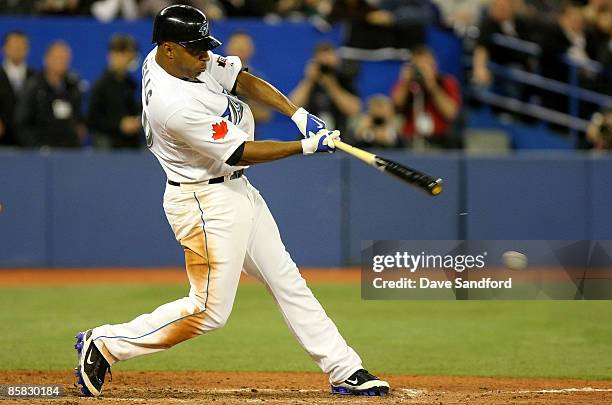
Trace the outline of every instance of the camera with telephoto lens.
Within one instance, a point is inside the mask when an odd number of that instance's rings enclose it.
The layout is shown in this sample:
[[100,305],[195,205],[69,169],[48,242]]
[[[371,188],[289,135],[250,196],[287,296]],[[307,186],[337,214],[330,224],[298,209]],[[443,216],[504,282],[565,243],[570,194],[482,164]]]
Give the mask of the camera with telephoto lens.
[[372,117],[372,125],[376,127],[378,127],[382,126],[386,124],[386,119],[383,117],[379,116],[376,116]]
[[415,66],[414,70],[413,79],[414,82],[418,83],[421,87],[425,88],[425,80],[424,76],[421,71],[417,68]]
[[336,70],[335,70],[334,66],[326,64],[320,64],[319,66],[319,70],[321,74],[326,75],[335,75]]
[[599,131],[600,136],[605,149],[612,149],[612,126],[609,124],[605,123],[600,126]]

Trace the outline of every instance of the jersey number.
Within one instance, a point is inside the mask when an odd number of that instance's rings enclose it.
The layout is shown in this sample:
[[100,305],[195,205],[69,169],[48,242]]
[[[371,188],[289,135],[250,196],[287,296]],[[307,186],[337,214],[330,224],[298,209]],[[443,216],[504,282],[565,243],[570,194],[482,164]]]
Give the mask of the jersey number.
[[146,139],[147,147],[150,148],[153,144],[153,142],[152,131],[146,114],[143,110],[142,115],[142,125],[144,129]]

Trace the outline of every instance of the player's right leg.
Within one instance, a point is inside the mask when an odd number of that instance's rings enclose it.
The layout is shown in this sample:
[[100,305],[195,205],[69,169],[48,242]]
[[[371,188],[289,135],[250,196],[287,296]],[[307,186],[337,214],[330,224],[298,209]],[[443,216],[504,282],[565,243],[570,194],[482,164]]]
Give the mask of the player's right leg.
[[252,224],[252,205],[244,190],[244,182],[231,181],[221,184],[209,185],[191,189],[169,185],[164,198],[164,207],[169,221],[177,238],[185,251],[186,269],[190,284],[189,296],[160,306],[151,313],[142,315],[127,323],[112,325],[105,325],[92,329],[84,343],[89,350],[80,350],[76,376],[83,380],[88,395],[100,395],[99,373],[88,372],[86,355],[93,350],[98,351],[109,366],[118,361],[164,350],[192,337],[222,327],[231,313],[244,258],[250,228]]
[[328,374],[333,394],[374,395],[385,395],[389,390],[389,384],[364,370],[359,356],[347,343],[306,284],[282,242],[278,228],[264,200],[255,189],[251,187],[255,208],[255,221],[250,238],[244,266],[247,273],[264,283],[273,296],[291,332],[320,368]]

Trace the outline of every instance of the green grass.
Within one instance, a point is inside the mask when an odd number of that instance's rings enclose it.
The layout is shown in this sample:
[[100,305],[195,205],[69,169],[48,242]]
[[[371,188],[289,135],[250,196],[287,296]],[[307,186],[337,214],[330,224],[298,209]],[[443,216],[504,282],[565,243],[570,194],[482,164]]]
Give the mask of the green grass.
[[[360,353],[366,366],[375,372],[435,375],[466,375],[532,377],[564,377],[612,380],[612,301],[479,301],[466,302],[444,301],[361,301],[359,285],[313,284],[313,290],[350,344]],[[0,288],[0,323],[3,327],[0,336],[0,369],[70,369],[74,362],[73,340],[74,332],[104,323],[123,322],[186,294],[186,287],[175,285],[114,286],[100,285],[83,287]],[[318,371],[316,367],[288,331],[273,301],[259,284],[242,284],[239,290],[233,313],[225,328],[181,344],[167,351],[118,364],[117,370],[217,370]]]

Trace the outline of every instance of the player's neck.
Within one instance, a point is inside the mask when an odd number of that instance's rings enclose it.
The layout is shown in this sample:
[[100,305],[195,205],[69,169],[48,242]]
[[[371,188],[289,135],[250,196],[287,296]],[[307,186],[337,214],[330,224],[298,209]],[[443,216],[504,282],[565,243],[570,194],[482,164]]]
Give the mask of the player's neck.
[[160,54],[160,52],[156,52],[155,59],[156,63],[169,74],[177,78],[182,79],[181,75],[176,68],[169,59]]

